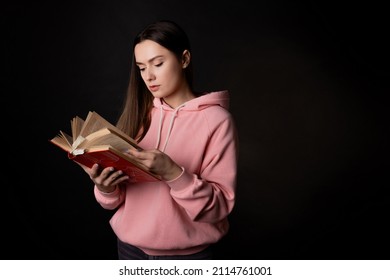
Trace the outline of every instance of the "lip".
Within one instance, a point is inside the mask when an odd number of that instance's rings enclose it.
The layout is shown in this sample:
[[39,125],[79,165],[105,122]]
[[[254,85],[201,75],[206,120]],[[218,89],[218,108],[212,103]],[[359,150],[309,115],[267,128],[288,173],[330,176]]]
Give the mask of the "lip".
[[158,90],[160,86],[158,85],[152,85],[150,86],[149,87],[150,91],[154,92]]

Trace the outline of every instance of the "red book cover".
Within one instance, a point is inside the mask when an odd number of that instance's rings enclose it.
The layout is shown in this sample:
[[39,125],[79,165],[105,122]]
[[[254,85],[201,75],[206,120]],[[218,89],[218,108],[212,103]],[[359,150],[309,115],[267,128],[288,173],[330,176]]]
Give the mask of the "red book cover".
[[152,174],[138,166],[127,160],[125,155],[121,155],[120,153],[113,149],[109,149],[105,150],[102,150],[86,152],[82,154],[74,155],[68,152],[68,158],[72,160],[80,163],[90,168],[96,163],[104,168],[109,167],[113,167],[117,170],[121,170],[129,176],[131,182],[151,182],[160,180],[157,175]]

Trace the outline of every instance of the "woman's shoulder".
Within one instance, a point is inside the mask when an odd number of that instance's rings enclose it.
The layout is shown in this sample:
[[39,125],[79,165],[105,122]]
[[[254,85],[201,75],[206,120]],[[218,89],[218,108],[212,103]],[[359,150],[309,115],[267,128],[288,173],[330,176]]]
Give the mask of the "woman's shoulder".
[[196,103],[199,110],[203,115],[209,122],[218,123],[226,120],[230,120],[232,118],[232,114],[229,110],[229,106],[230,98],[228,90],[222,90],[220,91],[206,92],[197,98]]
[[210,106],[206,108],[204,108],[201,112],[206,119],[207,117],[208,122],[214,123],[218,123],[232,120],[233,117],[231,112],[225,107],[223,107],[219,105],[214,105],[216,106]]
[[216,108],[221,107],[225,109],[226,110],[228,110],[229,106],[229,95],[228,91],[224,90],[223,91],[205,92],[201,94],[200,94],[195,98],[186,103],[185,108],[183,109],[190,110],[213,110]]

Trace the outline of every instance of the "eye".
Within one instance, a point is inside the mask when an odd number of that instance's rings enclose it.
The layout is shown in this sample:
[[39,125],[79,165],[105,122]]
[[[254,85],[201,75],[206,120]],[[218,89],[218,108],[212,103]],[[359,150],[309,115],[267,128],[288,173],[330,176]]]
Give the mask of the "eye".
[[139,71],[142,72],[146,69],[145,68],[141,68],[140,66]]
[[159,67],[163,65],[163,62],[161,62],[157,64],[154,66]]

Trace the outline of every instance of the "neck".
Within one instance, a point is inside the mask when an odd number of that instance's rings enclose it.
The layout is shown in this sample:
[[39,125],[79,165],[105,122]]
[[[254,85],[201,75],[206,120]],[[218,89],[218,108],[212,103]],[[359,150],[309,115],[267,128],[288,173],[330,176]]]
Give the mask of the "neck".
[[193,92],[189,90],[187,91],[182,92],[169,96],[163,98],[164,102],[174,109],[186,102],[195,98],[195,96]]

